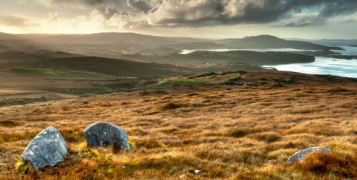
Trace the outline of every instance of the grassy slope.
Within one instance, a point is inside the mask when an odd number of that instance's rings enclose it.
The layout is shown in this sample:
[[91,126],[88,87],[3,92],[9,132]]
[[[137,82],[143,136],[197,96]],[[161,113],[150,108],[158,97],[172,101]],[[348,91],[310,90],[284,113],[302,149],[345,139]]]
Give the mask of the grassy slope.
[[235,48],[292,48],[310,50],[308,49],[317,50],[323,50],[334,49],[337,47],[331,47],[315,44],[309,42],[301,41],[286,40],[278,38],[273,36],[267,35],[259,35],[261,36],[244,37],[246,38],[238,39],[231,39],[219,40],[220,43],[228,45]]
[[58,51],[42,50],[38,50],[36,51],[28,51],[30,52],[22,51],[9,51],[1,52],[0,55],[0,63],[9,63],[13,62],[15,63],[22,62],[37,61],[35,60],[46,59],[64,58],[75,57],[83,57],[82,55],[74,54],[63,52]]
[[3,67],[30,67],[34,68],[40,66],[41,64],[41,68],[53,69],[64,70],[69,70],[84,71],[103,74],[115,76],[130,77],[130,76],[135,77],[149,78],[166,77],[185,74],[186,71],[189,71],[189,68],[183,68],[177,67],[170,65],[157,64],[151,63],[144,63],[126,60],[118,59],[114,59],[98,57],[72,57],[70,58],[47,59],[18,63],[9,63],[3,64]]
[[39,98],[56,99],[68,96],[68,94],[81,96],[91,94],[98,94],[109,93],[115,91],[127,91],[142,85],[140,83],[149,84],[155,82],[157,78],[164,78],[173,76],[184,75],[196,70],[189,68],[185,68],[169,65],[150,63],[143,63],[125,60],[96,57],[84,57],[79,55],[48,51],[41,51],[30,53],[13,51],[4,53],[0,57],[0,80],[2,90],[22,91],[18,94],[12,93],[10,97],[7,93],[0,92],[0,106],[6,105],[21,104],[33,101],[29,99],[28,94],[32,94],[31,98],[36,102]]
[[[322,76],[302,75],[294,73],[264,72],[239,72],[226,75],[231,79],[249,81],[265,80],[268,84],[261,86],[215,85],[205,85],[156,90],[152,90],[96,96],[72,100],[57,101],[27,105],[0,108],[0,179],[25,178],[58,179],[177,179],[184,174],[183,179],[216,179],[220,178],[235,179],[324,179],[357,178],[357,170],[357,125],[356,121],[357,107],[357,88],[355,80]],[[30,168],[26,176],[16,174],[14,166],[26,146],[38,132],[50,125],[57,127],[70,145],[70,154],[65,161],[54,167],[42,169],[37,172]],[[96,121],[104,121],[116,124],[127,130],[133,150],[115,152],[110,148],[98,149],[85,147],[85,142],[82,132],[86,125]],[[294,152],[311,146],[330,146],[333,152],[326,154],[316,153],[308,157],[300,164],[288,168],[286,161]],[[203,171],[198,174],[193,173],[196,168]],[[206,78],[197,76],[192,78]],[[219,78],[224,78],[215,74]]]

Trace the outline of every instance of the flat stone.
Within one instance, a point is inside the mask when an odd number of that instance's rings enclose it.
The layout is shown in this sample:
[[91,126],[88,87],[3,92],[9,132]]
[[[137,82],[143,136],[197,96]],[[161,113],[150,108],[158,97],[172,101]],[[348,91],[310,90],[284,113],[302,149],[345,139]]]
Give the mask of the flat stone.
[[50,126],[38,134],[30,143],[25,149],[22,155],[22,157],[25,162],[30,161],[32,165],[36,170],[43,167],[48,166],[54,166],[58,163],[63,161],[65,156],[68,154],[67,146],[68,147],[66,142],[58,130],[54,127]]
[[113,144],[115,148],[119,148],[127,150],[131,149],[130,145],[128,144],[127,135],[126,131],[120,127],[110,123],[101,122],[97,122],[89,125],[85,128],[84,132],[85,138],[87,142],[87,146],[91,147],[104,147],[110,145],[108,144]]
[[331,152],[331,149],[328,147],[312,147],[305,149],[297,152],[292,155],[288,160],[287,162],[289,166],[290,165],[291,165],[295,163],[295,162],[299,162],[307,155],[314,152],[319,151],[327,153],[327,152]]

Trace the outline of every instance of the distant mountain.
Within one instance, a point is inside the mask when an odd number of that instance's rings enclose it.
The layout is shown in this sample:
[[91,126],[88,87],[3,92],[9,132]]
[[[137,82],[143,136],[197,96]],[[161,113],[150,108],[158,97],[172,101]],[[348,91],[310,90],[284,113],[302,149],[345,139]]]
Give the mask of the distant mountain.
[[191,67],[196,64],[213,64],[220,65],[218,64],[237,63],[243,63],[253,65],[276,65],[280,64],[301,63],[307,63],[314,62],[315,59],[314,56],[304,55],[292,53],[284,52],[266,52],[244,51],[234,51],[220,52],[200,51],[196,51],[189,54],[173,54],[165,56],[152,56],[132,55],[128,55],[122,56],[126,59],[137,60],[145,62],[152,62],[172,64],[178,64],[182,66],[186,66]]
[[251,49],[272,48],[292,48],[296,49],[315,50],[324,50],[335,49],[335,47],[330,47],[322,45],[314,44],[309,42],[292,40],[286,40],[278,38],[273,36],[267,35],[259,35],[261,36],[244,37],[246,38],[238,39],[229,39],[219,40],[218,43],[219,43],[239,49]]
[[[18,50],[34,50],[42,48],[36,43],[25,39],[20,37],[20,35],[11,34],[3,33],[0,32],[0,46],[2,46],[6,47],[7,49]],[[1,51],[1,47],[0,48]]]
[[163,44],[169,44],[175,42],[167,38],[131,33],[97,33],[95,34],[74,34],[52,35],[30,34],[20,35],[18,36],[25,39],[41,43],[50,44],[86,44],[91,45],[95,44],[100,45],[100,44],[125,45],[142,45],[149,44],[155,46]]
[[[182,38],[162,37],[130,33],[97,33],[95,34],[68,34],[56,35],[32,34],[16,35],[22,39],[33,42],[36,44],[41,44],[48,48],[55,50],[68,51],[68,52],[99,56],[103,55],[106,56],[111,55],[112,57],[116,57],[121,54],[127,54],[144,53],[149,55],[162,54],[169,54],[173,52],[176,52],[188,46],[192,47],[193,46],[188,44],[198,42],[203,45],[206,41],[208,44],[215,44],[212,42],[207,42],[208,40],[199,40],[191,38]],[[166,52],[163,48],[167,48]]]
[[17,35],[7,34],[9,33],[4,33],[0,32],[0,41],[3,40],[11,40],[20,39],[15,36]]
[[348,46],[352,44],[357,44],[357,40],[355,39],[348,40],[338,39],[324,39],[320,40],[304,40],[312,43],[319,44],[329,46]]
[[62,51],[93,56],[100,56],[113,58],[117,58],[124,54],[129,54],[142,53],[146,55],[166,55],[178,52],[184,49],[197,49],[201,50],[210,49],[250,49],[273,48],[290,48],[312,50],[321,50],[340,49],[336,47],[329,47],[324,45],[320,45],[309,42],[294,40],[286,40],[268,35],[253,36],[240,39],[234,39],[212,40],[206,39],[184,38],[163,37],[139,34],[131,33],[107,33],[85,34],[54,34],[25,34],[19,35],[0,33],[0,45],[12,48],[26,50],[37,50],[45,48],[51,50],[58,51]]

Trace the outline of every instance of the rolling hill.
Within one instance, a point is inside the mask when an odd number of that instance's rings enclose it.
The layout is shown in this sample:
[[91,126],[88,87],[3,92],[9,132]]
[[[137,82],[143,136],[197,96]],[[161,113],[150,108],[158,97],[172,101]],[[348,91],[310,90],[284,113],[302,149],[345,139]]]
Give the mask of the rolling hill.
[[290,48],[312,50],[322,50],[337,49],[337,47],[330,47],[311,43],[306,41],[286,40],[272,36],[266,35],[247,37],[240,39],[232,39],[212,40],[208,39],[180,38],[164,37],[130,33],[114,33],[78,34],[63,34],[59,35],[43,34],[29,34],[15,35],[3,33],[0,36],[0,44],[6,46],[12,47],[21,44],[20,47],[28,49],[44,48],[56,51],[63,51],[88,55],[111,57],[117,57],[123,54],[145,53],[147,55],[165,55],[185,49],[248,49],[271,48]]
[[331,47],[325,46],[303,41],[287,40],[281,39],[273,36],[267,35],[259,35],[261,36],[244,37],[246,38],[238,39],[228,39],[220,40],[217,42],[224,44],[233,48],[242,49],[250,49],[271,48],[292,48],[296,49],[313,50],[324,50],[335,49],[338,47]]
[[43,49],[44,50],[26,51],[21,51],[7,50],[3,52],[0,52],[0,63],[20,62],[25,62],[38,60],[43,59],[65,58],[70,57],[82,57],[82,55],[75,54],[58,51],[45,50]]
[[183,66],[189,66],[197,64],[211,64],[215,65],[223,63],[243,63],[253,65],[274,65],[278,64],[301,63],[305,63],[314,62],[314,56],[296,54],[292,53],[284,52],[265,52],[243,51],[214,52],[206,51],[196,51],[189,54],[173,54],[165,56],[144,56],[139,54],[129,55],[122,56],[126,59],[134,60],[138,60],[146,62],[159,62],[171,64],[177,64]]
[[3,45],[0,45],[0,51],[10,50],[11,48],[8,47]]
[[114,76],[128,77],[128,76],[132,77],[149,78],[149,77],[154,78],[182,75],[190,72],[194,69],[180,67],[169,65],[153,63],[146,63],[126,60],[118,59],[114,59],[98,57],[70,57],[68,58],[46,59],[32,61],[28,61],[19,63],[5,63],[1,66],[4,68],[20,67],[33,68],[39,67],[48,69],[52,69],[64,71],[83,71]]

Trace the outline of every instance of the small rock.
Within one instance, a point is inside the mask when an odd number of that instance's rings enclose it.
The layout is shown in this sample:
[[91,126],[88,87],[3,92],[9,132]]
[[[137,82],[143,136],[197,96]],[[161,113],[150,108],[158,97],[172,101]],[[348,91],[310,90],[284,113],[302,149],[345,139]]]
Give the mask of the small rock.
[[186,177],[186,174],[183,174],[179,176],[179,178],[183,178]]
[[290,165],[291,165],[298,161],[301,161],[305,156],[309,154],[317,151],[321,151],[327,153],[327,152],[331,152],[331,149],[328,147],[312,147],[305,149],[298,152],[297,152],[290,157],[287,162],[289,166]]
[[32,165],[36,170],[43,167],[48,166],[54,166],[58,163],[64,160],[64,156],[68,154],[67,144],[62,136],[59,132],[55,127],[50,126],[38,134],[25,149],[22,155],[23,161],[30,161]]
[[97,122],[89,125],[85,128],[84,133],[86,141],[88,146],[98,147],[102,147],[107,146],[110,144],[113,144],[115,148],[121,148],[126,150],[130,150],[131,148],[127,140],[127,134],[125,130],[120,127],[117,126],[110,123],[101,122]]
[[201,170],[194,170],[195,173],[198,174],[202,172]]

